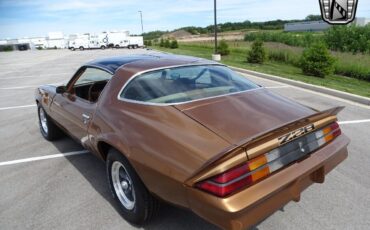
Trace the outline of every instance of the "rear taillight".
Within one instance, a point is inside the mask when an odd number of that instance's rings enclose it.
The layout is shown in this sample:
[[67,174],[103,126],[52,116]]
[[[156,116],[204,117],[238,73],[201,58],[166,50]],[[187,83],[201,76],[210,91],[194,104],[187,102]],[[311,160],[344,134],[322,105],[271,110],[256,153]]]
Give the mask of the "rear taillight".
[[243,164],[228,170],[220,174],[198,183],[195,185],[200,189],[220,197],[225,197],[255,183],[260,180],[268,176],[272,173],[316,150],[320,147],[329,142],[342,133],[337,122],[336,122],[324,128],[306,135],[272,150],[265,154],[259,156]]

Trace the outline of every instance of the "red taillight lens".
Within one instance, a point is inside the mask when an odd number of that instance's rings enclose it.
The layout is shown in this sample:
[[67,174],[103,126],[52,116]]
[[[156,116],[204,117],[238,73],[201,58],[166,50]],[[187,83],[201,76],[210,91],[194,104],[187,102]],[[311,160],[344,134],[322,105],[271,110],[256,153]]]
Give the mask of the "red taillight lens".
[[[259,156],[243,164],[228,170],[220,174],[201,182],[197,183],[196,187],[220,197],[225,197],[266,177],[276,171],[306,155],[322,146],[341,134],[340,128],[337,122],[335,122],[330,125],[322,129],[313,132],[299,139],[290,142],[265,154]],[[294,148],[288,146],[288,148],[284,147],[286,145],[290,145]]]
[[240,177],[240,176],[249,172],[249,169],[247,165],[241,165],[243,166],[238,166],[223,173],[211,179],[217,183],[226,183],[236,178]]
[[205,181],[197,184],[197,187],[209,192],[215,195],[220,197],[224,197],[228,195],[241,188],[246,186],[252,182],[252,180],[251,176],[246,176],[246,177],[240,180],[233,182],[223,184],[219,184],[215,183],[210,180]]

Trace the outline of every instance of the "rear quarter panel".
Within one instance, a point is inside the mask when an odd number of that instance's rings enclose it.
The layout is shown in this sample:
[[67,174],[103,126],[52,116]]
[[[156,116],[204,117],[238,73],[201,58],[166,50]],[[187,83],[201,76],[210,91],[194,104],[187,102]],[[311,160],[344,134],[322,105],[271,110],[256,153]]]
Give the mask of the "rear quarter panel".
[[187,207],[188,206],[184,187],[183,183],[210,158],[230,146],[230,144],[198,123],[188,117],[172,106],[151,106],[121,101],[117,99],[117,95],[127,79],[120,76],[114,76],[108,84],[100,98],[99,104],[89,131],[90,136],[95,144],[94,148],[98,151],[97,144],[101,141],[108,143],[114,147],[127,157],[149,190],[161,198],[172,203]]

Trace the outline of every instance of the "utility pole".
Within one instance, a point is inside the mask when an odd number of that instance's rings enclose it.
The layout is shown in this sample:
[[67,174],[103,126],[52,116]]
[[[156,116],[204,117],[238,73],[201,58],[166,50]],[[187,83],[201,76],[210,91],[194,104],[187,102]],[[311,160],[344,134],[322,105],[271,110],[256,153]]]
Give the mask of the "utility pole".
[[214,29],[215,45],[215,53],[216,55],[218,51],[217,48],[218,44],[217,37],[217,7],[216,0],[214,0]]
[[143,11],[138,11],[140,14],[141,23],[142,35],[144,32],[143,25],[142,12]]

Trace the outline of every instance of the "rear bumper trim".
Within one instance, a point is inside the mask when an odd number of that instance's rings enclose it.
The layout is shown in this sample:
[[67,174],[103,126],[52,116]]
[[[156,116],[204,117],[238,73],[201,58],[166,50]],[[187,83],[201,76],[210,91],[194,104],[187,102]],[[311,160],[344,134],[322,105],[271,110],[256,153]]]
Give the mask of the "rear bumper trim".
[[199,190],[195,188],[189,187],[187,191],[189,206],[193,211],[205,219],[225,229],[239,230],[252,226],[267,217],[290,201],[299,201],[301,192],[314,183],[323,183],[326,174],[328,173],[348,156],[347,147],[349,140],[346,136],[342,134],[329,144],[318,150],[302,161],[297,162],[274,174],[254,185],[226,198],[219,198]]

